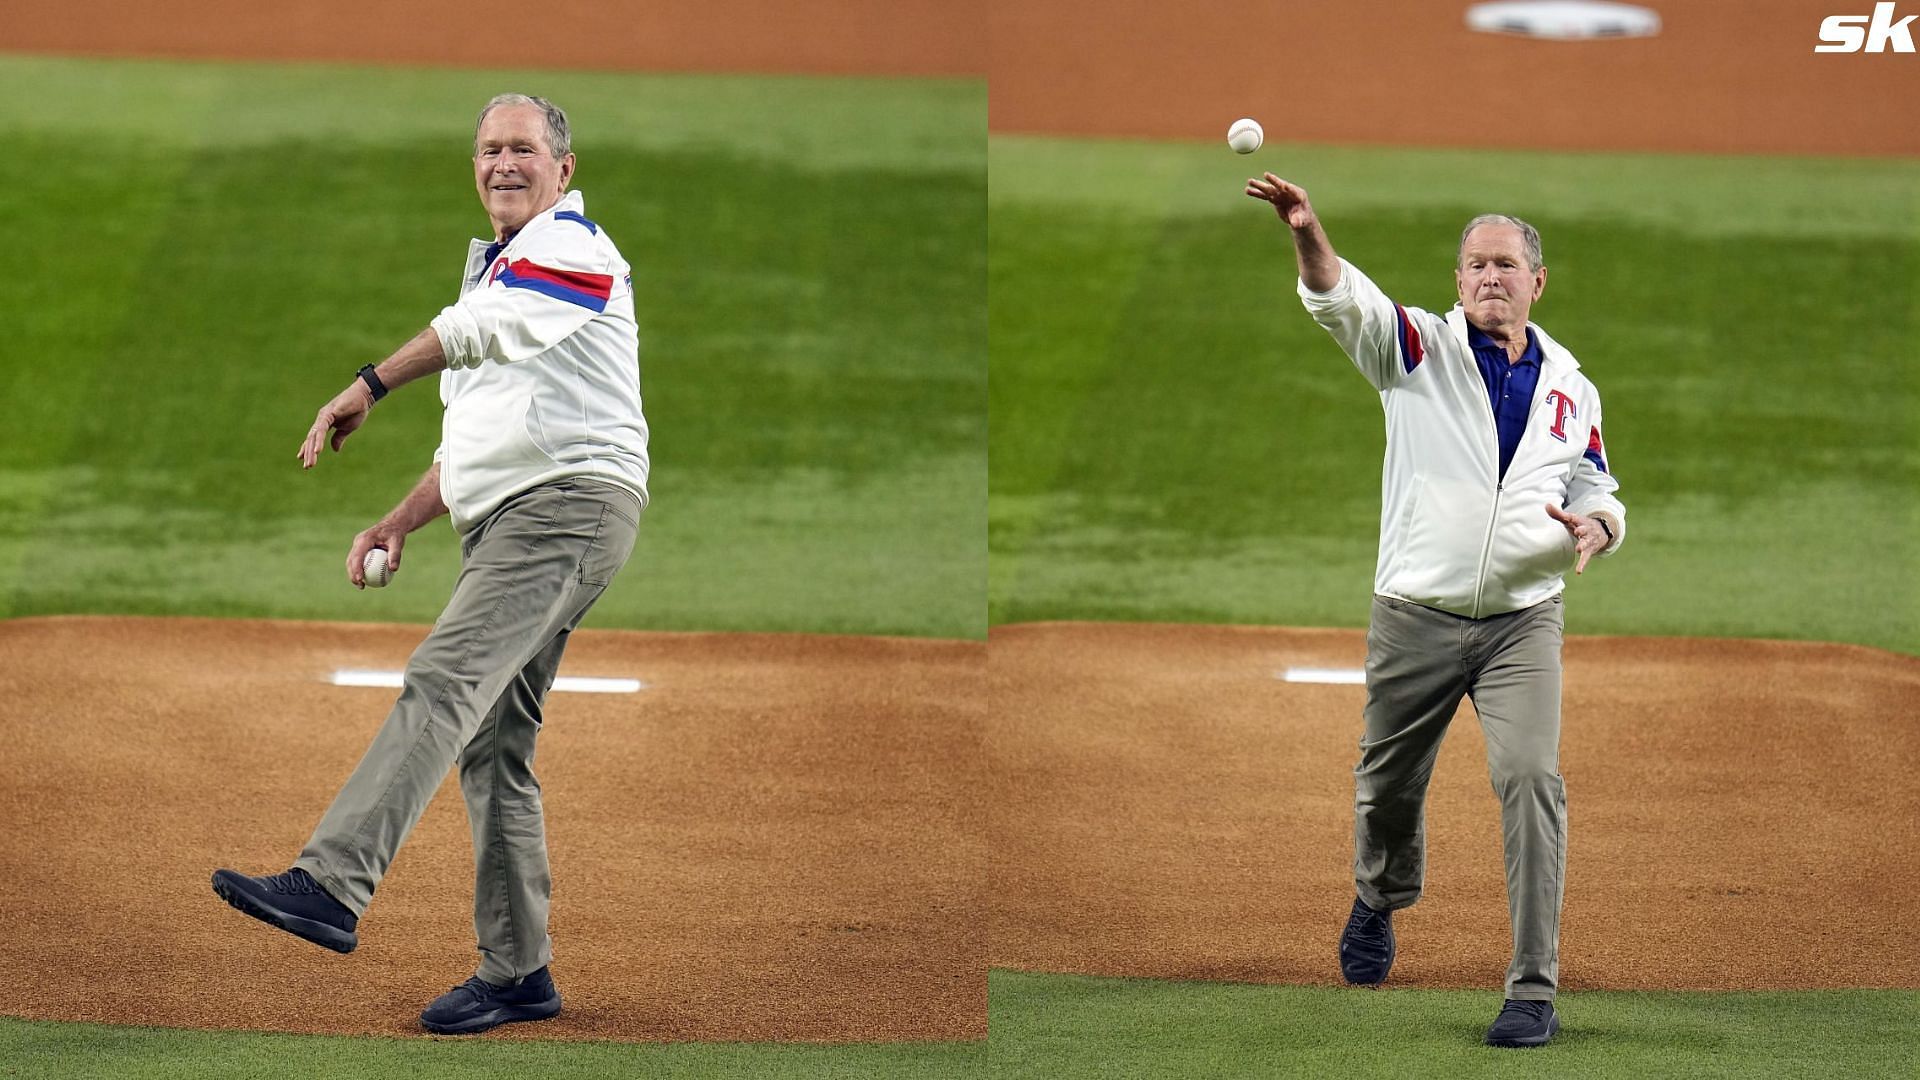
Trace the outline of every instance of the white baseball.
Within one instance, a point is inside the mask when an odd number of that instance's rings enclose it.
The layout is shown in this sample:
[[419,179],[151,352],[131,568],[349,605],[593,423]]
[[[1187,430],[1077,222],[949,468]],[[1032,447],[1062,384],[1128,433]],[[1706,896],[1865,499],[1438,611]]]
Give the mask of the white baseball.
[[1264,133],[1260,124],[1252,118],[1243,118],[1234,122],[1229,129],[1228,141],[1231,148],[1241,154],[1250,154],[1262,145]]
[[366,586],[377,588],[386,586],[390,581],[392,576],[388,564],[388,553],[386,549],[377,547],[370,550],[362,561]]

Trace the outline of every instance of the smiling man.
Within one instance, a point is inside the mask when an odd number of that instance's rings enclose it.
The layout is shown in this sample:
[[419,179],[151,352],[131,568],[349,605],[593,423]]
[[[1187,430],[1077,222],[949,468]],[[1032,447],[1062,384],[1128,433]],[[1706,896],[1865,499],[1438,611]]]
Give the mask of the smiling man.
[[504,1022],[551,1017],[562,1005],[549,971],[549,877],[540,788],[531,768],[544,703],[570,634],[626,562],[647,500],[648,439],[641,404],[630,267],[569,186],[575,167],[566,115],[544,99],[509,93],[491,99],[476,122],[473,177],[494,238],[470,242],[461,295],[415,338],[378,365],[369,365],[318,413],[297,454],[310,469],[328,441],[336,452],[390,390],[438,371],[444,409],[441,441],[425,474],[395,509],[353,539],[345,565],[348,582],[364,589],[366,555],[381,547],[397,572],[406,535],[447,513],[461,539],[462,569],[443,614],[408,662],[402,691],[379,732],[288,872],[255,878],[222,868],[213,875],[214,891],[247,915],[341,953],[357,947],[357,925],[395,854],[456,761],[470,818],[476,862],[475,925],[481,959],[477,975],[433,1002],[421,1015],[423,1026],[440,1033],[478,1033]]
[[1472,699],[1485,736],[1490,774],[1501,806],[1513,949],[1503,1010],[1485,1036],[1489,1045],[1542,1046],[1557,1031],[1558,938],[1566,855],[1565,795],[1558,769],[1564,574],[1619,548],[1626,522],[1601,437],[1600,397],[1571,354],[1528,320],[1548,281],[1537,231],[1507,215],[1477,216],[1462,233],[1454,276],[1459,305],[1443,316],[1396,304],[1332,248],[1304,190],[1269,173],[1248,182],[1246,194],[1271,203],[1292,234],[1303,302],[1379,393],[1387,423],[1381,530],[1366,660],[1367,701],[1355,781],[1355,900],[1338,948],[1344,978],[1362,986],[1385,982],[1396,953],[1390,913],[1417,901],[1424,881],[1424,799],[1442,738],[1463,697]]

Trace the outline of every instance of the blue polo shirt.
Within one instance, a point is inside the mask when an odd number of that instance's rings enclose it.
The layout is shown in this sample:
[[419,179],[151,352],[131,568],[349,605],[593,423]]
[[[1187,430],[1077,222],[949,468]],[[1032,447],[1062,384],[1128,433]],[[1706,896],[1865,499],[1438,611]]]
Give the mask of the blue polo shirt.
[[1530,326],[1526,329],[1527,347],[1517,361],[1509,362],[1506,349],[1478,328],[1468,323],[1468,341],[1488,391],[1496,426],[1499,450],[1499,475],[1503,480],[1525,429],[1535,396],[1542,358],[1537,338]]

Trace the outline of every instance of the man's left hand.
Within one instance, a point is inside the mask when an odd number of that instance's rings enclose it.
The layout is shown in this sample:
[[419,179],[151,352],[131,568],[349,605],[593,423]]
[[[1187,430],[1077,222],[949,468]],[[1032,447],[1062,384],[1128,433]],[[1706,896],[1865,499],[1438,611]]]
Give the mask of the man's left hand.
[[1549,504],[1545,507],[1549,516],[1562,523],[1575,542],[1577,555],[1576,574],[1582,574],[1590,557],[1606,547],[1610,539],[1606,530],[1598,519],[1590,516],[1569,513],[1560,507]]
[[363,380],[357,379],[320,410],[297,455],[305,469],[311,469],[318,459],[323,442],[327,441],[328,432],[332,431],[331,444],[333,451],[338,452],[346,438],[363,424],[373,405],[372,393]]

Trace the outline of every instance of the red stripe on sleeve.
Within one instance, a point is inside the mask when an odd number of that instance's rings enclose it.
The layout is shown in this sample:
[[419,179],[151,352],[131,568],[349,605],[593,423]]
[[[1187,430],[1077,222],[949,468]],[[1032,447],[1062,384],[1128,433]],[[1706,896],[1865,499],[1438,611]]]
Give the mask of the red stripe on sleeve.
[[508,269],[511,273],[524,277],[545,280],[605,300],[609,298],[613,281],[612,276],[575,271],[560,270],[539,265],[527,260],[518,260],[511,263]]
[[1424,358],[1424,349],[1416,327],[1406,315],[1403,307],[1395,303],[1396,315],[1400,332],[1400,343],[1403,353],[1403,369],[1410,374]]

